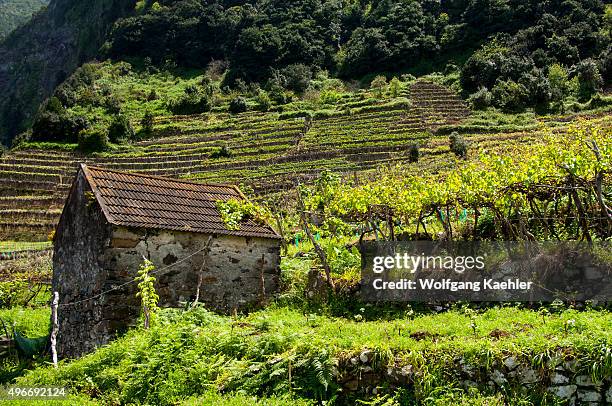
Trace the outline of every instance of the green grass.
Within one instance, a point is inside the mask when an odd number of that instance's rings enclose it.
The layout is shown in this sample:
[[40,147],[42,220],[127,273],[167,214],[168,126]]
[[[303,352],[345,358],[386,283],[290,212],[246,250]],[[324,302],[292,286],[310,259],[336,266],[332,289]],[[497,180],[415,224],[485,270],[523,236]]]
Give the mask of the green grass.
[[[27,337],[34,338],[45,336],[49,333],[50,323],[50,308],[39,308],[33,309],[27,308],[13,308],[11,309],[0,309],[0,318],[10,330],[14,329]],[[0,329],[0,335],[4,335],[4,331]]]
[[[342,318],[316,314],[308,314],[286,307],[273,307],[237,319],[214,315],[203,310],[183,311],[166,310],[161,324],[148,331],[132,330],[124,337],[86,357],[73,362],[63,361],[59,369],[38,368],[16,382],[21,385],[65,385],[75,392],[95,394],[105,401],[126,403],[133,402],[146,402],[154,404],[172,404],[190,397],[199,397],[222,388],[227,391],[238,390],[249,396],[272,396],[287,393],[287,363],[294,365],[292,386],[296,396],[313,399],[331,397],[332,382],[326,391],[313,375],[320,364],[344,362],[367,348],[377,353],[377,365],[381,368],[392,359],[420,368],[427,367],[435,388],[453,378],[444,372],[453,368],[457,358],[486,368],[511,354],[529,364],[541,354],[550,354],[563,349],[564,356],[575,356],[587,362],[596,362],[600,345],[610,346],[612,319],[607,312],[567,310],[559,314],[543,316],[537,312],[513,307],[493,308],[476,315],[474,319],[460,309],[438,314],[409,315],[385,320],[367,320],[376,314],[376,308],[365,309],[366,321],[358,321],[351,313]],[[498,337],[490,336],[493,331],[505,333]],[[429,390],[422,393],[422,402],[429,394]],[[472,322],[476,325],[476,333],[470,326]]]
[[299,399],[288,396],[259,398],[254,396],[250,396],[242,394],[234,394],[222,395],[217,392],[210,391],[203,396],[188,399],[180,403],[181,406],[196,406],[207,405],[230,406],[301,406],[316,405],[316,402],[303,399]]
[[0,252],[11,252],[29,250],[41,250],[48,249],[52,248],[52,244],[50,241],[36,242],[31,242],[9,241],[0,241]]

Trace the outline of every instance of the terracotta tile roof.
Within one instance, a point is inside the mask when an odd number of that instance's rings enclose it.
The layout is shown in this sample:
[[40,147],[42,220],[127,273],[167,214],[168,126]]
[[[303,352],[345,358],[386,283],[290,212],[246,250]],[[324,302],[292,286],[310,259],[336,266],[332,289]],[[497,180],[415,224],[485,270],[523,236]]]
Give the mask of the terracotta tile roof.
[[252,220],[241,222],[239,230],[227,230],[216,207],[216,202],[232,199],[245,199],[236,186],[202,184],[167,178],[115,171],[81,165],[81,169],[89,183],[109,223],[121,226],[158,229],[200,233],[211,233],[250,237],[279,238],[278,234],[269,226],[260,224]]

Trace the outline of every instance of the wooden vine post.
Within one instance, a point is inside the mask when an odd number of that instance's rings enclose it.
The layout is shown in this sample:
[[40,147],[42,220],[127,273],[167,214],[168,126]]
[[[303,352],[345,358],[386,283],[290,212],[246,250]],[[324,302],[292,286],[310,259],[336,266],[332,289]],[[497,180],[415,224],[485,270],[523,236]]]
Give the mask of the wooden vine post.
[[199,301],[201,287],[203,280],[203,275],[206,268],[207,263],[208,255],[210,251],[210,246],[212,242],[213,236],[211,235],[208,239],[203,250],[203,257],[202,264],[198,273],[198,281],[195,299],[191,307],[195,307]]
[[264,305],[266,300],[265,279],[265,275],[264,273],[266,260],[265,262],[265,254],[262,254],[260,261],[260,302],[263,306]]
[[331,274],[331,270],[327,261],[325,253],[315,239],[310,229],[306,216],[304,203],[301,196],[301,190],[298,186],[297,191],[297,199],[299,207],[300,217],[302,223],[305,231],[309,239],[313,245],[314,249],[318,256],[321,262],[324,269],[326,275],[327,281],[332,290],[335,291],[335,285],[332,279]]
[[52,361],[55,368],[59,367],[58,366],[57,345],[57,337],[59,328],[58,323],[58,314],[59,296],[59,292],[53,292],[53,299],[51,309],[52,331],[51,330],[50,341],[51,345]]

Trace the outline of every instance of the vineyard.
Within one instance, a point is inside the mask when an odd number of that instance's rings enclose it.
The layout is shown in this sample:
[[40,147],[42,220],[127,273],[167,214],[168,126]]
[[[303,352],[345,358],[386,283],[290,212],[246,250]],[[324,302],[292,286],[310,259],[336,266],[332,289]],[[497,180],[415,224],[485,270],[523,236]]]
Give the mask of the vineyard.
[[[382,164],[404,161],[407,148],[415,142],[424,144],[429,137],[427,130],[434,126],[453,123],[468,115],[467,108],[459,98],[440,86],[417,83],[411,89],[410,98],[418,101],[412,109],[405,103],[397,107],[392,103],[369,103],[364,112],[327,118],[284,118],[278,113],[245,113],[234,116],[223,114],[160,117],[156,119],[154,139],[138,142],[126,153],[115,153],[111,156],[92,158],[65,151],[21,149],[7,154],[0,161],[0,196],[1,218],[0,231],[5,239],[27,239],[46,240],[61,212],[63,202],[79,162],[85,162],[108,168],[215,182],[246,183],[262,194],[291,187],[299,180],[311,179],[325,169],[346,173],[370,169]],[[214,157],[214,153],[224,148],[229,156]],[[436,116],[436,110],[449,115],[445,118]]]
[[612,5],[610,1],[448,1],[88,0],[0,0],[0,400],[12,405],[309,406],[612,406]]
[[[516,145],[533,142],[544,137],[546,127],[550,127],[554,133],[563,134],[576,116],[553,116],[540,118],[527,114],[523,117],[491,117],[484,113],[470,113],[465,103],[450,90],[436,83],[420,80],[409,85],[396,97],[372,98],[361,92],[344,97],[330,110],[308,114],[250,112],[233,115],[221,112],[198,115],[173,115],[156,117],[152,136],[122,149],[94,156],[81,155],[72,148],[48,148],[44,145],[23,146],[0,157],[0,235],[4,240],[47,241],[57,221],[78,163],[84,162],[106,168],[193,179],[204,182],[246,184],[261,196],[293,188],[298,182],[309,182],[326,170],[352,177],[361,176],[385,166],[409,164],[408,168],[418,173],[425,171],[432,173],[444,172],[454,167],[454,157],[448,146],[448,134],[453,131],[461,132],[477,150],[502,151]],[[588,121],[608,130],[612,125],[609,115],[605,112],[587,116]],[[415,147],[419,149],[419,163],[410,164],[409,153]]]

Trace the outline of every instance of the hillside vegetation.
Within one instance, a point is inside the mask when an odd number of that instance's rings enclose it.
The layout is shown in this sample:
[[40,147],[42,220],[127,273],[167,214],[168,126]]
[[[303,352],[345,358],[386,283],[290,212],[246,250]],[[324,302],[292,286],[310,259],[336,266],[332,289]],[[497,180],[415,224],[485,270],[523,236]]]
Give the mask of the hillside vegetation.
[[48,4],[48,0],[0,0],[0,41],[6,37],[9,33],[19,26],[27,22],[32,15]]
[[[314,77],[324,70],[332,77],[369,83],[378,73],[419,75],[460,70],[460,93],[480,105],[493,104],[507,111],[518,111],[529,105],[544,110],[562,108],[562,98],[573,92],[584,102],[610,82],[610,29],[612,9],[600,1],[545,2],[526,0],[489,2],[476,0],[443,2],[337,1],[143,1],[121,5],[100,1],[85,7],[54,0],[46,12],[14,35],[0,48],[0,52],[10,69],[0,70],[0,136],[8,145],[15,136],[31,127],[40,103],[83,62],[94,57],[137,62],[150,70],[199,69],[224,73],[219,88],[225,91],[256,84],[280,102],[288,97],[285,91],[303,94]],[[201,100],[189,107],[176,105],[175,112],[200,112],[210,104],[204,89],[190,95]],[[70,108],[75,102],[68,97],[57,97],[63,107]],[[23,53],[31,55],[28,69],[21,65]],[[46,44],[40,43],[47,33],[57,36]],[[77,122],[72,131],[78,132],[88,125]],[[56,60],[57,64],[34,63],[41,59]],[[42,92],[33,92],[32,83],[37,83]]]
[[[66,109],[58,100],[35,126],[32,138],[57,140],[53,143],[23,141],[18,148],[0,158],[1,193],[0,202],[1,212],[0,229],[5,239],[46,240],[56,224],[78,161],[115,169],[215,182],[242,184],[259,195],[268,195],[291,189],[299,182],[310,182],[326,170],[348,176],[376,171],[382,167],[402,164],[415,172],[444,172],[455,167],[455,153],[449,148],[448,135],[454,132],[461,133],[474,151],[467,156],[476,158],[478,150],[498,150],[545,138],[544,126],[551,127],[555,133],[563,134],[571,123],[582,115],[607,133],[610,128],[609,97],[603,96],[582,104],[570,98],[565,101],[568,113],[538,116],[532,112],[508,114],[492,109],[474,112],[450,87],[457,85],[457,76],[432,75],[420,80],[406,77],[359,90],[348,89],[343,83],[323,75],[311,81],[308,94],[281,103],[267,99],[265,91],[256,88],[226,93],[213,89],[209,111],[198,114],[174,114],[177,102],[194,98],[185,91],[215,86],[207,81],[208,74],[186,73],[178,77],[166,72],[154,73],[139,71],[125,63],[106,63],[86,65],[57,90],[57,97],[72,98],[74,105]],[[71,143],[59,142],[66,134],[66,126],[88,123],[89,129],[80,135],[73,133]],[[246,112],[230,113],[232,101],[243,99]],[[86,155],[89,150],[100,151]]]
[[[231,404],[235,393],[249,403],[257,399],[266,405],[273,405],[278,396],[286,400],[280,404],[319,404],[323,400],[338,405],[351,405],[367,396],[373,404],[400,405],[422,404],[426,405],[489,404],[555,405],[555,397],[537,388],[528,394],[507,385],[504,397],[493,388],[462,392],[461,385],[466,376],[476,380],[496,369],[504,369],[504,361],[511,357],[544,377],[565,360],[575,359],[595,381],[610,375],[609,345],[611,320],[607,312],[563,310],[546,315],[533,311],[501,307],[478,312],[467,309],[456,309],[439,314],[416,314],[410,310],[389,320],[369,320],[361,312],[335,317],[318,314],[308,314],[285,308],[273,308],[238,317],[221,317],[199,309],[187,311],[166,310],[157,326],[148,331],[134,330],[115,342],[80,360],[61,364],[60,368],[42,367],[17,380],[21,386],[65,385],[74,394],[113,404],[177,404],[189,397],[200,398],[184,404]],[[557,349],[564,349],[563,358],[555,358]],[[352,387],[361,380],[361,391]]]
[[[70,396],[56,404],[240,405],[517,406],[612,403],[612,320],[609,303],[556,301],[549,303],[385,303],[365,301],[360,285],[361,242],[433,241],[440,242],[543,241],[557,247],[536,256],[547,272],[565,272],[569,260],[578,256],[571,243],[589,245],[598,263],[610,263],[609,242],[612,236],[612,95],[610,91],[612,7],[600,0],[452,0],[448,1],[232,0],[51,0],[47,9],[12,34],[0,48],[0,141],[12,148],[0,150],[0,322],[0,385],[65,386]],[[246,218],[268,221],[281,235],[280,291],[272,297],[262,292],[261,306],[247,314],[217,315],[187,300],[180,309],[157,309],[154,277],[138,284],[150,327],[141,320],[111,343],[80,359],[63,361],[54,369],[44,346],[49,330],[49,280],[52,274],[51,247],[55,228],[79,163],[123,171],[237,185],[252,201],[216,203],[227,229],[237,229]],[[6,347],[14,332],[44,345],[35,348],[20,343]]]
[[41,103],[52,94],[55,88],[74,72],[81,64],[94,58],[103,42],[113,23],[117,18],[133,10],[133,2],[120,0],[52,0],[44,10],[37,14],[27,23],[17,29],[0,44],[0,144],[10,145],[14,136],[28,129],[31,125]]

